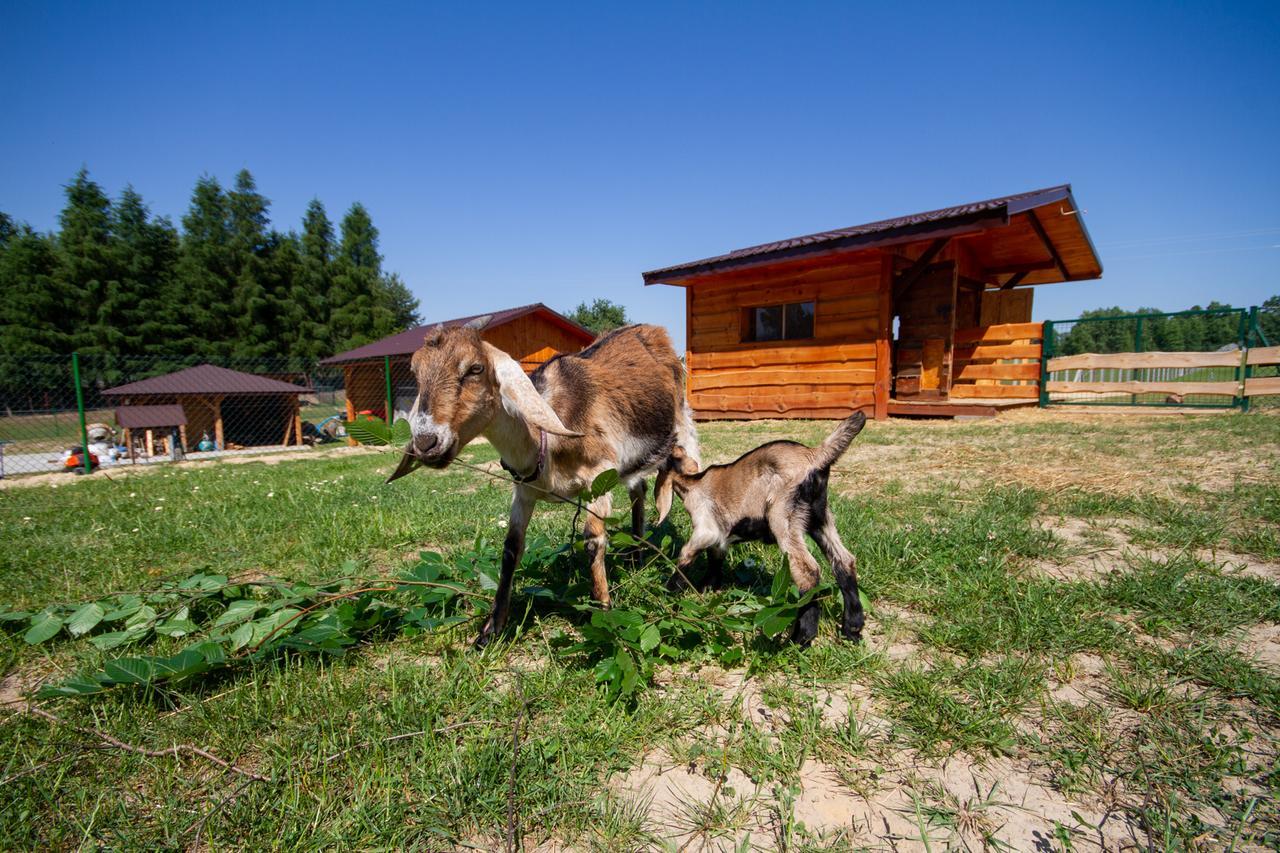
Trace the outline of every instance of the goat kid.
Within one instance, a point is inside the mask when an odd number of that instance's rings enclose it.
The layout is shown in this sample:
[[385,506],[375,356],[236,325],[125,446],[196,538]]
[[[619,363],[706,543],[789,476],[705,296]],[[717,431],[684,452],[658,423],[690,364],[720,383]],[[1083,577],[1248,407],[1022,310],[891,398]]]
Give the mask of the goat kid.
[[[855,559],[842,543],[827,501],[829,471],[865,425],[866,416],[859,411],[841,423],[822,444],[814,449],[793,441],[776,441],[760,446],[728,464],[713,465],[698,473],[678,446],[673,452],[671,462],[659,476],[659,481],[669,480],[691,516],[692,534],[682,550],[668,587],[676,591],[688,584],[687,571],[699,552],[709,551],[707,583],[723,583],[723,563],[729,545],[741,541],[761,541],[779,546],[789,559],[792,579],[802,594],[817,585],[820,567],[805,545],[804,534],[811,536],[830,563],[843,599],[841,632],[846,639],[860,641],[865,619],[858,592]],[[793,630],[793,641],[807,646],[817,633],[818,604],[811,601],[801,609]]]
[[[658,471],[678,443],[684,448],[682,455],[697,460],[697,435],[683,395],[683,368],[664,329],[636,324],[610,332],[579,353],[557,356],[528,375],[510,355],[482,340],[476,326],[434,329],[410,362],[418,383],[418,394],[409,418],[413,436],[390,482],[423,465],[434,468],[446,468],[468,442],[483,434],[499,452],[503,465],[516,480],[494,606],[475,643],[481,648],[503,630],[508,616],[513,575],[523,553],[527,528],[535,502],[572,500],[602,472],[615,468],[630,494],[633,533],[643,536],[645,477]],[[612,511],[608,492],[590,503],[583,529],[591,564],[593,598],[606,608],[610,603],[605,563],[607,538],[603,521]],[[669,479],[657,491],[660,524],[672,502]]]

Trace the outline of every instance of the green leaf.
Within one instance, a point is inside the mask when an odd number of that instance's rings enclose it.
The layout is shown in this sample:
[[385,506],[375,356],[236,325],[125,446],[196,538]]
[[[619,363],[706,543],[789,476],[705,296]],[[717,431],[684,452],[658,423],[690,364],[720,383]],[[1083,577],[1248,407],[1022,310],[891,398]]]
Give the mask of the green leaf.
[[125,622],[126,629],[130,629],[151,626],[155,621],[157,617],[156,611],[148,605],[142,605]]
[[30,627],[23,637],[24,641],[31,645],[37,645],[55,636],[61,631],[63,624],[61,619],[46,611],[37,615],[32,618]]
[[153,679],[155,670],[151,660],[144,658],[123,658],[106,662],[103,672],[111,682],[121,684],[133,684],[144,685],[150,683]]
[[155,626],[155,633],[171,637],[181,637],[198,631],[200,627],[188,619],[171,619],[160,625]]
[[80,677],[73,677],[57,685],[46,685],[37,692],[36,698],[53,698],[76,697],[94,694],[103,692],[105,688],[101,683]]
[[641,634],[639,640],[639,645],[642,651],[647,654],[659,645],[661,638],[661,634],[656,624],[649,624]]
[[792,578],[786,561],[784,558],[783,565],[775,574],[773,579],[770,597],[773,601],[778,602],[783,600],[792,583]]
[[618,472],[614,469],[609,469],[602,472],[594,478],[590,490],[590,494],[593,499],[597,498],[613,489],[619,483],[620,479]]
[[213,624],[214,629],[234,624],[252,618],[261,606],[258,601],[241,599],[232,602]]
[[394,421],[391,433],[392,442],[397,445],[406,444],[411,440],[412,436],[411,426],[407,420]]
[[115,608],[107,612],[103,617],[103,621],[112,622],[130,617],[142,607],[142,599],[136,595],[129,594],[117,597]]
[[146,625],[142,627],[123,631],[105,633],[89,638],[89,642],[102,651],[108,650],[136,641],[151,631]]
[[233,632],[230,638],[232,652],[237,651],[249,644],[253,637],[254,629],[254,623],[247,622]]
[[30,618],[33,614],[26,611],[11,610],[6,605],[0,605],[0,622],[17,621],[24,621]]
[[67,620],[66,627],[73,637],[79,637],[93,629],[103,620],[106,610],[98,603],[94,602],[84,605],[75,611]]
[[764,608],[757,615],[754,621],[756,626],[767,637],[773,638],[778,636],[790,626],[796,617],[798,610],[796,605],[778,605]]
[[386,446],[392,442],[392,431],[381,419],[362,415],[351,421],[345,422],[346,431],[348,436],[363,445],[378,446]]

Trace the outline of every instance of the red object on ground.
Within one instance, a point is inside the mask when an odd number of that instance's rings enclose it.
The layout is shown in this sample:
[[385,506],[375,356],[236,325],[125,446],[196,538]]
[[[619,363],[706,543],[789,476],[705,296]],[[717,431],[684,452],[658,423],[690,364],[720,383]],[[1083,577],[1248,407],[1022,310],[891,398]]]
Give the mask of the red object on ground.
[[[80,454],[72,454],[65,460],[65,467],[69,469],[83,468],[83,459]],[[90,467],[95,468],[99,466],[99,459],[94,453],[89,454]]]

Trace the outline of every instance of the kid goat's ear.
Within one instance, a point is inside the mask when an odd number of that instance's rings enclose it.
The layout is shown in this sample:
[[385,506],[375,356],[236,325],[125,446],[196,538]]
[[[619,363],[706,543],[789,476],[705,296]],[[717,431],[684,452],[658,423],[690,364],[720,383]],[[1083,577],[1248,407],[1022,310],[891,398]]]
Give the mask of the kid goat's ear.
[[506,353],[488,343],[482,342],[497,380],[503,403],[508,412],[521,418],[528,424],[555,435],[580,438],[583,434],[571,430],[564,425],[556,413],[539,393],[520,365]]

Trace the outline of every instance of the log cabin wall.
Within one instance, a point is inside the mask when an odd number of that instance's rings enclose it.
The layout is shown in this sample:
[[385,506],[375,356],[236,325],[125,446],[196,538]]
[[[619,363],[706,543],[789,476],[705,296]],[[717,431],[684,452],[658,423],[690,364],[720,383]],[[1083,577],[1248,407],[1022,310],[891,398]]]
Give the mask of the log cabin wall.
[[[790,272],[762,271],[735,274],[730,280],[701,282],[686,288],[688,399],[696,417],[700,420],[778,418],[844,418],[858,408],[874,413],[877,372],[877,339],[885,322],[881,315],[881,292],[887,269],[878,253],[869,252],[830,266]],[[813,337],[801,340],[749,341],[750,308],[814,302]]]
[[526,373],[530,373],[543,363],[557,355],[581,351],[584,347],[582,340],[556,325],[531,314],[519,318],[492,329],[485,330],[482,334],[483,339],[509,354],[519,362]]
[[956,319],[958,274],[957,264],[953,259],[931,265],[911,287],[895,299],[894,310],[899,319],[894,366],[894,396],[898,399],[941,399],[946,397],[951,384],[951,356]]

